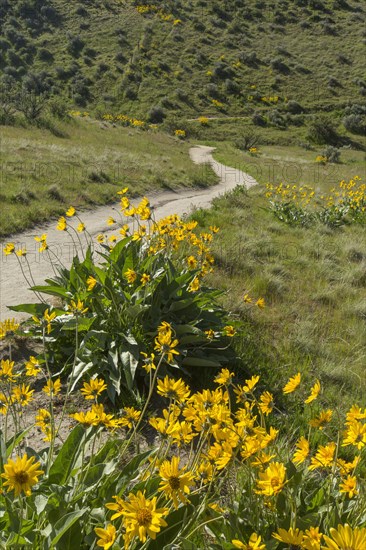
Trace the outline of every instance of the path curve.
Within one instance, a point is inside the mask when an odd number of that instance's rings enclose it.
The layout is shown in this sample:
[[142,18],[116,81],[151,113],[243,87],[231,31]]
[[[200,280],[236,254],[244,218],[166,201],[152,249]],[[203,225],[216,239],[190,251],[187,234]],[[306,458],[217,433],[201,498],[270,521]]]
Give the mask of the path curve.
[[[207,169],[208,163],[220,179],[220,184],[204,189],[185,189],[178,192],[168,191],[149,195],[155,219],[160,219],[173,213],[180,215],[188,214],[195,207],[204,208],[209,206],[213,198],[233,189],[238,185],[243,185],[248,188],[257,184],[256,180],[238,169],[231,168],[217,162],[211,154],[216,148],[204,146],[195,146],[190,149],[190,156],[193,162],[202,165],[202,170]],[[67,267],[71,263],[74,251],[73,245],[68,234],[56,230],[54,221],[8,238],[6,242],[14,242],[18,246],[27,248],[27,258],[30,264],[35,285],[43,284],[45,279],[54,276],[52,267],[46,255],[38,253],[39,243],[34,242],[34,237],[43,233],[48,233],[47,243]],[[1,243],[0,270],[0,321],[9,318],[23,319],[28,316],[10,311],[6,306],[38,301],[33,293],[29,291],[22,274],[17,259],[14,255],[4,256],[2,250],[4,243]],[[81,217],[89,233],[94,237],[100,233],[109,234],[115,233],[116,229],[107,225],[106,221],[112,213],[113,206],[106,205],[95,209],[81,212]],[[67,220],[76,226],[78,220]],[[119,208],[118,203],[114,208]]]

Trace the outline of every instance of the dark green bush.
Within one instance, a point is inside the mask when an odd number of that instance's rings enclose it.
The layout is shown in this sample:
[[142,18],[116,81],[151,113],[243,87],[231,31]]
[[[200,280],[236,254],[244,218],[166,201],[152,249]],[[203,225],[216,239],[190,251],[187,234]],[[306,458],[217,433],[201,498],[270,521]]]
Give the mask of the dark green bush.
[[148,114],[148,120],[153,123],[162,123],[166,117],[166,111],[160,106],[154,106],[156,107],[152,107]]
[[309,127],[307,136],[310,141],[316,144],[321,145],[332,145],[336,146],[339,141],[339,137],[335,127],[332,121],[324,115],[320,115],[319,117],[313,120]]
[[329,163],[339,163],[340,161],[340,156],[341,154],[338,148],[332,146],[328,146],[327,148],[322,151],[321,155],[325,157]]

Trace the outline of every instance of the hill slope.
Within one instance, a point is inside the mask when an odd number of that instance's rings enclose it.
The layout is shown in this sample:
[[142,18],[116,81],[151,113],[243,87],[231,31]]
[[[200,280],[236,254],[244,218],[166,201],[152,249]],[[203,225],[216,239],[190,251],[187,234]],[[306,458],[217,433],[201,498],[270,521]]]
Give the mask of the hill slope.
[[150,118],[158,123],[166,114],[184,117],[222,113],[229,115],[244,115],[259,109],[276,110],[293,101],[289,106],[294,112],[342,109],[348,101],[361,102],[366,93],[361,50],[364,35],[364,9],[362,0],[229,0],[177,0],[145,5],[137,1],[93,0],[68,2],[63,0],[0,0],[1,37],[0,44],[0,72],[4,91],[10,93],[19,85],[28,92],[41,93],[63,97],[69,106],[92,109],[98,112],[121,112]]

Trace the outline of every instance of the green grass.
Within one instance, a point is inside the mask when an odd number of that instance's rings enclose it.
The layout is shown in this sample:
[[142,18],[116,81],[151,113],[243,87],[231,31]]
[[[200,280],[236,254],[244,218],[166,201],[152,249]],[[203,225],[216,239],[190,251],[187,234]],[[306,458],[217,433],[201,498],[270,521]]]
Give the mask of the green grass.
[[193,186],[205,186],[216,183],[217,179],[212,171],[193,164],[189,159],[189,148],[187,144],[165,134],[117,127],[94,121],[81,120],[60,126],[67,137],[59,138],[44,130],[31,128],[2,127],[1,157],[2,167],[2,178],[0,188],[2,215],[0,221],[0,235],[4,236],[43,221],[62,212],[71,204],[77,207],[92,207],[114,201],[118,198],[116,194],[121,187],[129,186],[133,194]]
[[[2,7],[5,43],[0,59],[0,72],[5,71],[20,83],[29,76],[45,71],[49,80],[48,92],[58,97],[63,97],[68,105],[77,105],[100,112],[111,111],[146,117],[152,106],[161,105],[170,117],[190,117],[204,114],[212,116],[245,115],[259,109],[267,112],[286,107],[286,100],[297,100],[308,112],[331,111],[340,116],[347,102],[362,102],[366,87],[361,50],[364,33],[364,8],[362,0],[348,0],[344,2],[303,0],[269,0],[244,3],[238,0],[231,2],[193,0],[159,4],[172,20],[165,21],[156,13],[139,14],[136,9],[140,2],[110,0],[105,2],[68,2],[61,0],[41,3],[53,7],[57,12],[56,24],[37,7],[32,15],[19,9],[23,2],[15,0]],[[83,43],[79,53],[70,51],[69,42],[78,36]],[[260,99],[264,96],[279,96],[278,104],[265,103]],[[222,109],[217,109],[211,102],[214,97],[223,103]],[[16,39],[20,35],[28,42],[25,47]],[[174,26],[173,19],[181,22]]]
[[[210,277],[210,283],[226,291],[225,304],[244,324],[244,333],[238,338],[237,347],[241,365],[247,373],[264,373],[269,385],[279,393],[287,378],[300,370],[309,384],[319,376],[326,388],[326,399],[334,406],[341,404],[345,406],[356,400],[363,401],[366,389],[364,373],[366,328],[366,251],[365,228],[357,224],[332,230],[322,224],[308,228],[291,227],[277,220],[269,210],[263,184],[246,191],[240,188],[223,198],[215,199],[213,209],[206,211],[199,210],[194,215],[201,227],[218,226],[221,230],[215,241],[214,250],[217,268]],[[256,174],[252,164],[267,165],[264,160],[276,162],[280,170],[292,163],[302,169],[299,179],[302,183],[314,183],[312,159],[314,154],[294,148],[264,148],[261,160],[244,157],[237,163],[238,153],[229,146],[221,148],[220,143],[216,156],[218,160],[247,169],[263,183],[271,179],[267,174]],[[359,173],[362,158],[352,150],[344,153],[344,164],[338,166],[336,179],[349,178]],[[264,296],[266,303],[265,310],[244,303],[243,296],[247,293],[255,299]],[[327,182],[321,174],[316,187],[325,190],[336,182]],[[289,183],[297,182],[291,177]],[[286,178],[278,178],[287,183]]]
[[304,184],[311,185],[322,191],[328,191],[342,180],[358,175],[366,181],[365,152],[346,148],[340,149],[340,162],[336,164],[329,163],[325,165],[320,164],[315,161],[316,157],[322,153],[325,147],[319,146],[307,150],[298,146],[259,146],[260,154],[252,157],[248,152],[241,151],[229,142],[217,144],[217,150],[214,155],[217,160],[226,165],[237,168],[252,175],[261,184],[271,183],[278,184],[282,182],[286,184]]

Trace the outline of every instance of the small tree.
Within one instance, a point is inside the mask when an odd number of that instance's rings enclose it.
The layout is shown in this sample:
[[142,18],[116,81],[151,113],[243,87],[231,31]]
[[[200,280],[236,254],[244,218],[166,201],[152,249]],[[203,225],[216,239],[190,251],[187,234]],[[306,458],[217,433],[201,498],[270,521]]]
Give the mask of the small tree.
[[36,92],[27,92],[23,89],[16,97],[16,109],[22,112],[28,121],[33,122],[39,118],[44,110],[47,104],[47,97],[45,93],[39,94],[34,93]]
[[248,130],[243,131],[241,136],[239,140],[235,144],[237,148],[244,151],[248,151],[249,149],[258,145],[259,140],[259,136],[252,130],[248,129]]

